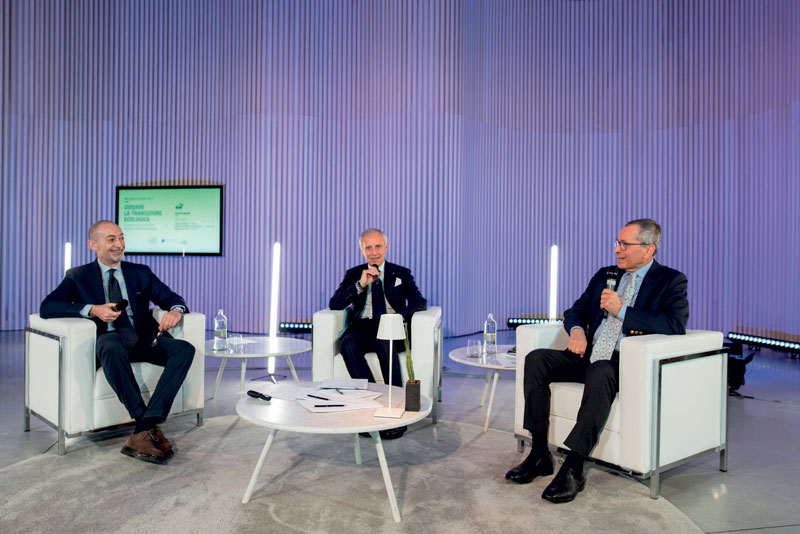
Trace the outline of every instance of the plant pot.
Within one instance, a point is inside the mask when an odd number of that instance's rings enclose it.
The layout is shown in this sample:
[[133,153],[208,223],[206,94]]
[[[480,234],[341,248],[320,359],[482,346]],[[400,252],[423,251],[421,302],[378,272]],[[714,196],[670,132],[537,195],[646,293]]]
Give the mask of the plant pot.
[[420,411],[420,380],[415,380],[413,381],[407,381],[405,391],[405,407],[406,411]]

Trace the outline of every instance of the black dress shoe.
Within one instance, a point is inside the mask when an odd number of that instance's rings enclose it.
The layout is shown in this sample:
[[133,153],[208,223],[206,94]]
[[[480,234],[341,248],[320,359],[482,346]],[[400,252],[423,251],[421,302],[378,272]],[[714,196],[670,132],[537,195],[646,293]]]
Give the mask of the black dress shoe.
[[565,463],[548,486],[543,491],[542,498],[554,503],[564,503],[574,500],[578,493],[584,489],[585,485],[585,478],[582,468],[579,470],[570,465]]
[[536,456],[532,453],[519,465],[506,472],[505,479],[515,483],[526,484],[531,482],[538,476],[547,476],[552,475],[554,471],[554,467],[552,455],[548,451],[546,455]]

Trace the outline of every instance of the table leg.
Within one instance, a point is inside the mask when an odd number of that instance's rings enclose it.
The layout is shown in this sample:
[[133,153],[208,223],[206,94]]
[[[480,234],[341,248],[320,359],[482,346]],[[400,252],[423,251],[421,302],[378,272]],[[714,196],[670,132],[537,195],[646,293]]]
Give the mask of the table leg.
[[254,487],[262,468],[264,462],[277,432],[277,429],[271,429],[270,433],[267,439],[256,466],[254,470],[241,503],[245,504],[248,503],[253,492]]
[[212,394],[210,398],[213,399],[218,389],[225,366],[227,361],[227,357],[223,357],[218,372],[214,388]]
[[496,370],[492,370],[494,377],[488,406],[487,409],[484,431],[487,431],[495,393],[500,371]]
[[299,379],[298,377],[294,366],[290,355],[286,355],[287,362],[289,367],[295,383],[299,383]]
[[359,434],[354,434],[354,446],[355,460],[357,465],[361,465],[362,464],[360,444],[359,438]]
[[247,362],[247,358],[243,358],[242,360],[241,367],[240,392],[244,391],[245,379]]
[[374,440],[376,445],[376,449],[379,461],[392,511],[394,522],[400,522],[401,518],[390,476],[379,432],[374,431],[370,433]]
[[491,368],[487,373],[481,401],[480,406],[482,407],[484,406],[486,397],[488,390],[490,379],[492,372]]

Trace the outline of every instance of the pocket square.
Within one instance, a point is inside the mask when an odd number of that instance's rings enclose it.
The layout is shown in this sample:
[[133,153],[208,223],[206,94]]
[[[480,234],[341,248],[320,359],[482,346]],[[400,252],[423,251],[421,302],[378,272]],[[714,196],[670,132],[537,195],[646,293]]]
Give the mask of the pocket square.
[[396,287],[402,284],[402,280],[398,278],[395,281],[394,287]]

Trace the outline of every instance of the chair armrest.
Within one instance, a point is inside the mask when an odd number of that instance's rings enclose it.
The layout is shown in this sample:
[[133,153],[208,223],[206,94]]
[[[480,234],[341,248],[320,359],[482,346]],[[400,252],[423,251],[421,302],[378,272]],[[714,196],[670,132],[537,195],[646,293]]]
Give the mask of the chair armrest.
[[[183,387],[184,405],[185,410],[204,408],[205,356],[205,314],[191,312],[183,315],[182,320],[168,332],[176,339],[182,339],[192,344],[195,349],[194,359],[185,379]],[[155,307],[152,311],[154,319],[159,323],[166,311]]]
[[340,333],[343,329],[345,314],[343,310],[322,309],[314,314],[312,320],[312,381],[320,381],[333,378],[334,374],[334,358],[336,354],[336,342]]
[[[63,415],[64,430],[70,434],[90,430],[93,426],[93,395],[96,366],[95,348],[96,326],[92,320],[81,318],[66,318],[44,319],[37,314],[31,314],[29,318],[29,327],[61,338],[64,395],[66,411]],[[44,343],[41,337],[30,333],[28,352],[28,364],[29,404],[32,409],[53,423],[57,423],[58,403],[58,352],[52,343]]]
[[530,324],[520,325],[516,330],[516,354],[515,403],[514,431],[517,435],[527,435],[527,431],[523,430],[524,402],[524,391],[523,387],[525,358],[532,351],[539,348],[566,349],[568,338],[562,322],[554,322],[550,323]]
[[441,307],[431,306],[425,310],[414,313],[411,320],[412,357],[415,376],[420,382],[420,391],[422,395],[426,396],[433,401],[435,388],[438,384],[437,353],[437,342],[441,344],[440,334],[442,311]]
[[[655,335],[625,337],[620,344],[619,400],[620,404],[621,458],[633,459],[632,464],[625,466],[640,472],[646,472],[653,468],[650,448],[654,403],[654,386],[659,360],[677,356],[722,350],[722,332],[691,330],[684,335]],[[720,437],[720,417],[724,418],[724,409],[720,404],[726,393],[726,377],[722,376],[725,356],[721,351],[719,355],[671,364],[665,367],[662,376],[662,405],[667,411],[662,413],[662,466],[689,455],[686,448],[701,446],[703,450],[716,446]],[[682,412],[671,422],[663,416],[676,411]]]

